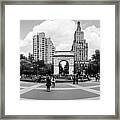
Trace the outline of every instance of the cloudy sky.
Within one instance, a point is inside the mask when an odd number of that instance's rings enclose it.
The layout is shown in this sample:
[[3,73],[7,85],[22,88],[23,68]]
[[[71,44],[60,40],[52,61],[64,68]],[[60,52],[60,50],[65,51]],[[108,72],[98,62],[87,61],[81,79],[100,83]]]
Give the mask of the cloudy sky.
[[[72,45],[74,38],[74,33],[77,27],[77,21],[75,20],[21,20],[20,23],[20,53],[21,53],[27,56],[29,52],[32,53],[33,41],[33,35],[34,35],[40,32],[45,32],[46,37],[50,37],[56,49],[57,50],[62,51],[71,50]],[[89,59],[93,53],[94,55],[94,50],[96,49],[100,49],[100,21],[98,20],[79,20],[81,25],[82,31],[84,31],[84,37],[88,43],[88,49]]]

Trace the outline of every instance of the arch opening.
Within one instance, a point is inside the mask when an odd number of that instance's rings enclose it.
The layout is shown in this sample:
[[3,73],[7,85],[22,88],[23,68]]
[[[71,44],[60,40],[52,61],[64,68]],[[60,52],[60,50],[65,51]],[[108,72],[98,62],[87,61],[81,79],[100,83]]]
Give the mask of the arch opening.
[[69,73],[69,62],[65,60],[63,60],[59,62],[59,74],[62,76],[68,75]]

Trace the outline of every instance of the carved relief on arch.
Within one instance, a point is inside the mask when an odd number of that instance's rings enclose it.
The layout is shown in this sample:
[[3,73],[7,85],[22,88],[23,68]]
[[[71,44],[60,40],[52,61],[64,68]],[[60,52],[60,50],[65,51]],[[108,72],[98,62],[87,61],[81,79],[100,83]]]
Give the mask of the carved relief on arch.
[[74,58],[72,57],[55,57],[54,60],[54,65],[59,65],[59,62],[63,60],[68,61],[69,65],[74,65]]

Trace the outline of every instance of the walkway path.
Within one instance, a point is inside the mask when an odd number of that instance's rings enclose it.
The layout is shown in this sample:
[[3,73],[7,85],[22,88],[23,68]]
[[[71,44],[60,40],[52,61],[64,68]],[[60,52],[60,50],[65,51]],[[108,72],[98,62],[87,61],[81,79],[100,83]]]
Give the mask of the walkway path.
[[46,92],[46,88],[45,83],[37,83],[21,82],[20,85],[21,83],[20,88],[20,92],[21,96],[20,94],[21,99],[28,99],[45,100],[65,100],[82,99],[99,99],[100,93],[100,86],[99,82],[94,82],[91,81],[87,82],[79,82],[79,84],[74,84],[67,82],[69,83],[56,83],[56,87],[55,88],[51,88],[51,92]]

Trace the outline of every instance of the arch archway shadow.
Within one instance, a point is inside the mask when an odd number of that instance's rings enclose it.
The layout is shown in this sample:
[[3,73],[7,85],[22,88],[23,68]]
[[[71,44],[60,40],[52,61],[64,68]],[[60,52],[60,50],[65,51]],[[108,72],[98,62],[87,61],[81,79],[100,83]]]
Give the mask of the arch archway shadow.
[[69,64],[67,60],[61,60],[59,63],[59,74],[62,76],[68,75],[69,73]]

